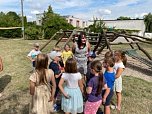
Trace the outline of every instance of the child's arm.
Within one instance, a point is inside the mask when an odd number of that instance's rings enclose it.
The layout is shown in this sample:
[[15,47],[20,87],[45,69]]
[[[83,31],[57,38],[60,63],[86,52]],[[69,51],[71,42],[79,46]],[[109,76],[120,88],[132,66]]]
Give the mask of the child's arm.
[[30,94],[33,95],[34,95],[35,91],[35,83],[31,81],[30,82]]
[[69,98],[71,96],[67,96],[69,95],[64,91],[63,86],[64,82],[64,78],[61,78],[58,86],[59,86],[60,89],[65,98]]
[[57,75],[56,73],[55,78],[59,78],[60,77],[62,73],[61,73]]
[[32,51],[30,51],[30,52],[27,56],[27,58],[31,61],[33,61],[32,57],[31,57],[32,55]]
[[92,87],[87,87],[86,90],[87,94],[90,94],[92,91]]
[[124,68],[118,68],[116,72],[115,78],[119,78],[122,73],[124,70]]
[[27,57],[30,61],[34,61],[31,56],[27,56]]
[[107,87],[107,84],[104,84],[105,93],[104,93],[103,97],[103,101],[101,102],[105,103],[106,99],[110,92],[110,88]]
[[78,79],[78,84],[82,93],[84,93],[82,80],[81,78],[79,81]]
[[50,101],[53,101],[56,89],[56,84],[54,76],[55,75],[51,76],[52,88]]

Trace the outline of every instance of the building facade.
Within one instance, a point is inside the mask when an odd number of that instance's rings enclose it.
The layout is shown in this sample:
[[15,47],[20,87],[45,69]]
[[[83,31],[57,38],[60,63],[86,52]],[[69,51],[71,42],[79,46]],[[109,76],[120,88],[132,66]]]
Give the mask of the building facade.
[[36,25],[37,25],[41,26],[42,24],[42,19],[44,15],[42,14],[44,13],[39,13],[41,14],[36,14]]
[[67,16],[63,16],[67,21],[67,22],[75,27],[82,28],[88,27],[88,22],[87,24],[88,21],[78,18],[77,18],[73,16],[69,15]]

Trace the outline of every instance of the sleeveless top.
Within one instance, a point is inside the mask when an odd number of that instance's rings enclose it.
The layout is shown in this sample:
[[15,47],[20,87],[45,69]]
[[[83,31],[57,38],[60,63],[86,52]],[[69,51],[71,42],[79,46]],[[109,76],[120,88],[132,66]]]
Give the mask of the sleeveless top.
[[87,50],[88,52],[87,44],[84,48],[80,49],[79,50],[77,43],[75,43],[76,47],[75,46],[75,51],[74,56],[77,62],[77,66],[78,70],[81,74],[86,74],[87,72],[87,59],[88,61],[87,56]]

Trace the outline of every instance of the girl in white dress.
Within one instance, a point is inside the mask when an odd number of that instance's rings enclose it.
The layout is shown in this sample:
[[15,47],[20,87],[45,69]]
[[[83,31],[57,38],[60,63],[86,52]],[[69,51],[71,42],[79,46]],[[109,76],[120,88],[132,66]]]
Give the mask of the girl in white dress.
[[[77,71],[77,65],[75,59],[71,58],[68,58],[68,59],[65,64],[65,73],[63,73],[59,83],[59,87],[62,93],[63,93],[61,106],[62,110],[66,113],[65,114],[73,113],[71,114],[82,113],[83,111],[83,98],[82,96],[83,90],[82,77],[80,73],[78,72]],[[65,84],[63,83],[66,82]]]

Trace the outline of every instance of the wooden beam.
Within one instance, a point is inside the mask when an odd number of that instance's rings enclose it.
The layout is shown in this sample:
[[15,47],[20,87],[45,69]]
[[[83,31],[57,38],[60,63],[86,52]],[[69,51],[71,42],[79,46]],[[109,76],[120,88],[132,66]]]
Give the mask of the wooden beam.
[[74,29],[73,31],[68,39],[64,45],[65,48],[65,45],[69,43],[76,31]]
[[55,36],[56,36],[57,32],[50,38],[50,40],[43,45],[40,49],[41,52],[51,41],[52,41]]

